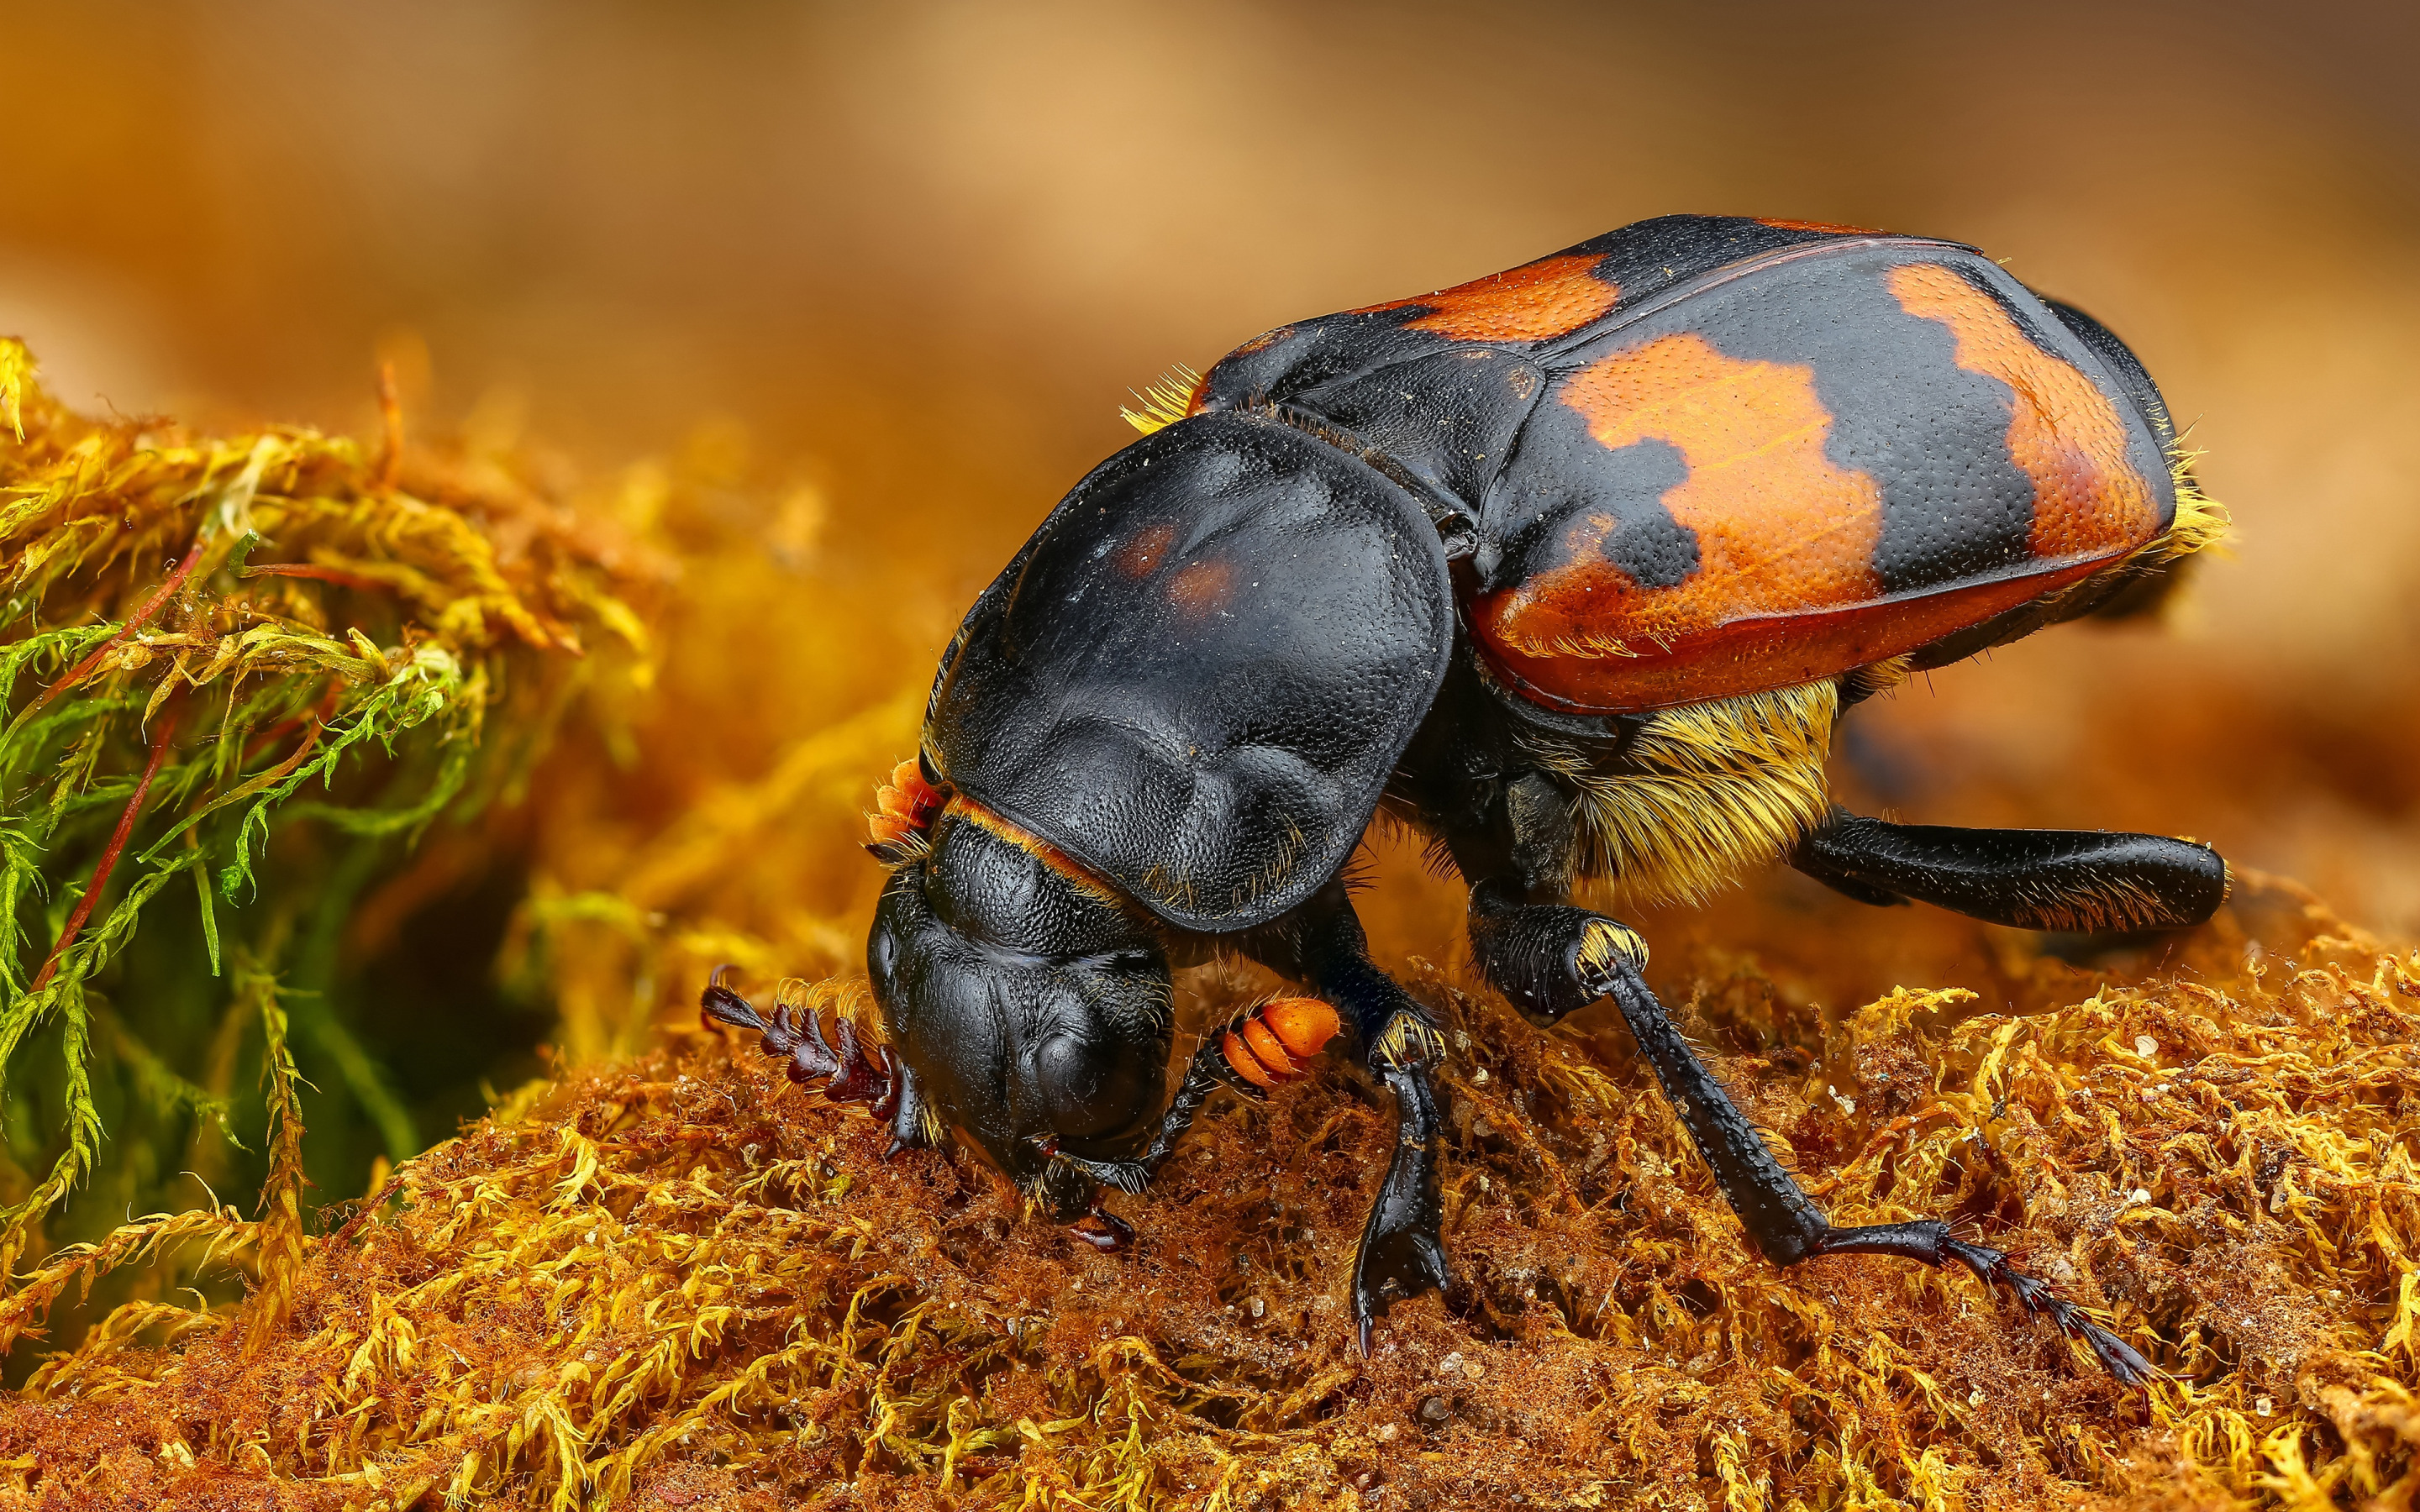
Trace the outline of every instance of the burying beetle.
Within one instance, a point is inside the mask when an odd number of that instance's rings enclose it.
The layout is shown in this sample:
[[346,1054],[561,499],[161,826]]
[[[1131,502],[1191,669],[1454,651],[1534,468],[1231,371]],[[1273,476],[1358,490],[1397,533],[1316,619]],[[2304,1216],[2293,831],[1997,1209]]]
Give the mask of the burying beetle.
[[1172,967],[1239,950],[1334,1005],[1350,1057],[1393,1094],[1398,1140],[1361,1241],[1351,1289],[1362,1346],[1389,1299],[1444,1286],[1432,1072],[1445,1048],[1427,1011],[1373,964],[1339,872],[1381,806],[1435,839],[1470,885],[1470,945],[1483,977],[1541,1026],[1611,995],[1759,1250],[1776,1265],[1848,1252],[1960,1263],[2086,1344],[2121,1382],[2149,1378],[2145,1357],[2038,1281],[1936,1220],[1836,1227],[1776,1161],[1645,984],[1645,944],[1623,924],[1566,902],[1581,882],[1611,881],[1636,899],[1696,900],[1777,858],[1869,904],[1919,900],[2007,926],[2133,932],[2199,924],[2224,901],[2228,872],[2207,846],[2136,833],[1972,830],[1881,823],[1830,804],[1823,763],[1840,712],[1900,680],[2073,617],[2140,610],[2225,521],[2194,488],[2162,397],[2132,352],[2085,314],[2039,298],[1971,247],[1835,226],[1678,215],[1642,223],[1464,286],[1280,328],[1147,401],[1142,438],[1077,485],[974,606],[941,661],[919,750],[883,793],[872,849],[893,867],[867,947],[871,980],[899,1064],[760,1018],[717,980],[706,1008],[887,1114],[897,1146],[933,1144],[953,1128],[1090,1242],[1111,1247],[1131,1232],[1099,1208],[1099,1187],[1141,1192],[1215,1088],[1250,1091],[1326,1041],[1302,1003],[1205,1042],[1166,1110]]

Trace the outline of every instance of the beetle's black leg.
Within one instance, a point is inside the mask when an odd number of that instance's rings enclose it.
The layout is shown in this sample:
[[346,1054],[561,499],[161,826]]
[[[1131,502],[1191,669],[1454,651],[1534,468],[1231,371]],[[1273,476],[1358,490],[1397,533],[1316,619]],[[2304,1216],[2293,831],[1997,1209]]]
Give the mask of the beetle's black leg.
[[1053,1149],[1055,1158],[1104,1184],[1129,1193],[1141,1193],[1187,1131],[1209,1094],[1220,1087],[1231,1087],[1249,1095],[1260,1095],[1235,1073],[1213,1036],[1200,1046],[1149,1144],[1140,1153],[1128,1158],[1092,1159]]
[[2028,1312],[2045,1316],[2066,1334],[2083,1339],[2114,1377],[2126,1385],[2147,1381],[2154,1371],[2142,1355],[2071,1304],[2055,1297],[2045,1283],[2009,1268],[2004,1252],[1958,1241],[1939,1220],[1842,1228],[1833,1226],[1778,1162],[1710,1070],[1699,1061],[1636,968],[1625,964],[1614,971],[1608,988],[1723,1194],[1765,1257],[1783,1267],[1824,1254],[1867,1253],[1894,1255],[1940,1267],[1955,1259],[1988,1284],[2007,1284]]
[[886,1161],[905,1149],[930,1148],[940,1143],[942,1123],[925,1096],[913,1071],[903,1064],[896,1069],[894,1079],[894,1102],[891,1121],[892,1138],[883,1153]]
[[1456,865],[1471,884],[1468,924],[1475,962],[1485,978],[1524,1015],[1546,1026],[1606,995],[1605,982],[1617,959],[1644,966],[1646,944],[1634,931],[1613,919],[1563,903],[1575,832],[1571,795],[1552,777],[1530,770],[1498,783],[1480,784],[1469,822],[1448,830]]
[[1490,983],[1530,1020],[1547,1026],[1606,995],[1606,984],[1618,960],[1643,967],[1648,957],[1644,939],[1625,925],[1598,914],[1559,903],[1532,903],[1522,900],[1513,883],[1490,877],[1474,883],[1470,892],[1469,929],[1475,962]]
[[1866,1226],[1844,1228],[1828,1227],[1819,1240],[1814,1254],[1880,1254],[1916,1259],[1939,1267],[1954,1260],[1965,1266],[1986,1285],[2007,1284],[2028,1313],[2048,1318],[2064,1335],[2083,1340],[2112,1376],[2128,1386],[2145,1382],[2158,1372],[2138,1351],[2093,1320],[2082,1308],[2056,1296],[2045,1282],[2012,1269],[2004,1251],[1959,1241],[1940,1220],[1922,1220],[1900,1224]]
[[2143,834],[2042,830],[1993,830],[1896,825],[1835,810],[1829,819],[1801,841],[1789,857],[1794,868],[1859,901],[1885,903],[1912,898],[1994,923],[2032,929],[2083,933],[2127,932],[2190,927],[2207,920],[2226,896],[2229,880],[2226,864],[2213,849],[2190,841]]
[[1354,1270],[1353,1297],[1357,1343],[1363,1355],[1369,1352],[1373,1318],[1383,1315],[1393,1296],[1409,1297],[1451,1284],[1441,1238],[1442,1214],[1436,1166],[1440,1124],[1430,1064],[1394,1062],[1382,1057],[1373,1060],[1371,1070],[1394,1093],[1398,1121],[1396,1142],[1386,1177],[1366,1224]]
[[1309,982],[1322,998],[1337,1008],[1354,1034],[1356,1057],[1394,1096],[1398,1127],[1389,1166],[1365,1227],[1354,1272],[1353,1306],[1358,1342],[1366,1354],[1373,1322],[1396,1297],[1411,1297],[1450,1284],[1440,1231],[1442,1219],[1436,1167],[1440,1125],[1432,1069],[1443,1058],[1444,1041],[1426,1010],[1368,958],[1366,938],[1341,882],[1333,882],[1293,913],[1280,931],[1254,948],[1273,967]]

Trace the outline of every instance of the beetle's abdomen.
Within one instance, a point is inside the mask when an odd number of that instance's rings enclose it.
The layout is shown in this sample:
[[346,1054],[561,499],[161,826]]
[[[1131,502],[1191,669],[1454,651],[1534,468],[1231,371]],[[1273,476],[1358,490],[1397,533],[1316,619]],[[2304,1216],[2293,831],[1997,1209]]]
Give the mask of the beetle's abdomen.
[[1470,625],[1498,671],[1540,702],[1589,712],[1632,711],[1752,692],[1823,678],[1907,653],[2086,578],[2149,543],[2173,522],[2176,497],[2160,444],[2117,380],[2037,300],[1981,256],[1942,244],[1875,239],[1793,249],[1727,269],[1577,343],[1549,364],[1549,385],[1488,499]]

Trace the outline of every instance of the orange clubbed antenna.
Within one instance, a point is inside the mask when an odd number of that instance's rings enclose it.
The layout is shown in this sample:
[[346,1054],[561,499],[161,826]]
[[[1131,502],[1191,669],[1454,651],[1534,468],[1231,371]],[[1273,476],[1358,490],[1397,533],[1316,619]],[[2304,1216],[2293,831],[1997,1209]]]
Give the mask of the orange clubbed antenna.
[[1240,1078],[1266,1089],[1304,1075],[1304,1063],[1313,1057],[1341,1031],[1341,1022],[1333,1007],[1317,998],[1284,997],[1274,999],[1250,1010],[1222,1035],[1220,1049],[1229,1065]]
[[921,852],[923,835],[942,803],[942,795],[924,779],[919,759],[913,756],[898,764],[886,782],[877,789],[876,810],[868,814],[869,841],[866,848],[880,859],[894,863],[909,859]]

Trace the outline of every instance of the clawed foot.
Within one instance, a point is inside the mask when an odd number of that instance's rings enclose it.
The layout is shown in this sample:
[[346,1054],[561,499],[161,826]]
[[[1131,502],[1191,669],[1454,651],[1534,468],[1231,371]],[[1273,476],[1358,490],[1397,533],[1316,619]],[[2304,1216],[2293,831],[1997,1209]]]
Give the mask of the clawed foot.
[[2055,1295],[2047,1282],[2013,1269],[2003,1251],[1945,1238],[1941,1246],[1947,1256],[1962,1263],[1987,1285],[2007,1285],[2028,1313],[2049,1319],[2067,1336],[2083,1340],[2119,1384],[2131,1386],[2146,1383],[2159,1373],[2140,1352],[2093,1319],[2083,1308]]
[[2012,1268],[2003,1251],[1957,1240],[1938,1219],[1829,1230],[1818,1237],[1808,1254],[1878,1253],[1919,1260],[1938,1267],[1955,1259],[1988,1286],[2008,1286],[2028,1314],[2047,1318],[2068,1336],[2083,1340],[2114,1378],[2127,1386],[2144,1384],[2159,1373],[2141,1353],[2092,1319],[2084,1309],[2056,1296],[2046,1282]]
[[871,1058],[846,1018],[836,1019],[836,1043],[827,1038],[819,1018],[811,1011],[799,1016],[788,1004],[777,1005],[769,1021],[724,981],[730,966],[717,967],[700,999],[706,1016],[728,1026],[759,1033],[762,1053],[787,1059],[786,1073],[793,1083],[824,1082],[824,1094],[830,1101],[866,1103],[877,1119],[889,1119],[893,1111],[898,1077],[890,1047],[876,1045]]

